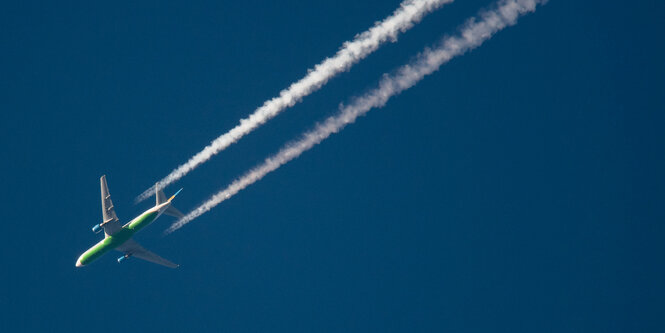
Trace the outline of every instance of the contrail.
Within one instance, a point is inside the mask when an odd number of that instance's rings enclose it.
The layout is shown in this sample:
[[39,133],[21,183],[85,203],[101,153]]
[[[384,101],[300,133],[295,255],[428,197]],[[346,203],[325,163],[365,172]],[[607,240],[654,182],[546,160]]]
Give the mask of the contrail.
[[284,146],[279,152],[231,183],[227,188],[217,193],[205,202],[168,228],[165,233],[171,233],[203,214],[240,191],[286,163],[296,158],[334,133],[339,131],[373,108],[384,106],[389,98],[413,86],[424,77],[436,71],[445,63],[453,58],[479,46],[499,31],[508,26],[514,25],[519,17],[535,10],[538,4],[543,4],[548,0],[501,0],[490,9],[480,13],[478,17],[470,19],[461,27],[458,36],[446,37],[434,48],[427,48],[410,63],[401,67],[391,75],[384,75],[376,88],[355,99],[348,105],[340,107],[340,112],[336,115],[328,118],[313,129],[305,133],[299,140],[293,141]]
[[135,199],[137,203],[154,195],[155,187],[161,189],[178,180],[197,167],[247,134],[274,117],[285,109],[294,105],[308,95],[317,90],[337,74],[347,70],[354,64],[363,59],[376,50],[379,46],[387,41],[396,41],[398,34],[407,31],[423,18],[427,14],[454,0],[405,0],[393,14],[363,33],[356,35],[352,41],[347,41],[334,56],[326,59],[309,71],[307,75],[280,92],[280,95],[267,101],[247,118],[241,119],[239,124],[226,133],[218,137],[202,150],[144,192]]

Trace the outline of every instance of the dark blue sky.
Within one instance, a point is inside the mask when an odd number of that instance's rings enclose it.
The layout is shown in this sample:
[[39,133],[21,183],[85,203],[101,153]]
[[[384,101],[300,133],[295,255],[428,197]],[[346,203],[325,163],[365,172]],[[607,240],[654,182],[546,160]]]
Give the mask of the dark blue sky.
[[[134,259],[118,265],[115,252],[80,270],[74,267],[77,256],[100,239],[89,230],[101,220],[99,177],[106,174],[118,215],[125,222],[152,206],[152,200],[133,206],[134,197],[295,80],[355,35],[391,13],[400,1],[288,1],[242,2],[72,4],[28,2],[4,5],[0,15],[0,82],[2,153],[3,268],[0,272],[0,331],[204,331],[591,332],[659,332],[665,330],[665,214],[663,207],[665,192],[665,64],[665,4],[660,1],[552,1],[471,53],[458,58],[392,101],[170,236],[161,235],[174,219],[163,217],[136,237],[144,246],[182,265],[175,271]],[[209,162],[166,191],[185,188],[174,203],[185,213],[345,102],[373,86],[383,73],[394,69],[492,2],[484,0],[460,0],[428,16],[395,44],[389,44]]]

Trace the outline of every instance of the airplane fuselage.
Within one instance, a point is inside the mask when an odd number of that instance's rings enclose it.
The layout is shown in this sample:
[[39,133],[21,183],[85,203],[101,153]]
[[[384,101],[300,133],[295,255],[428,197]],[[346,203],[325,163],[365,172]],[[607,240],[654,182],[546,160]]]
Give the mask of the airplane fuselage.
[[123,226],[122,229],[110,236],[106,237],[83,253],[78,259],[76,265],[78,267],[86,265],[94,261],[108,252],[123,244],[128,240],[132,238],[133,235],[156,220],[170,203],[170,202],[152,208],[138,216]]

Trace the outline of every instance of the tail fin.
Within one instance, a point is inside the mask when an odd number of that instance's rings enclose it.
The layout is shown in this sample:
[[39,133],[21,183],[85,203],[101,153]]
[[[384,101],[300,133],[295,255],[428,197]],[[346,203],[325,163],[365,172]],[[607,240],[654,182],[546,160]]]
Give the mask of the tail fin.
[[[182,213],[177,209],[171,205],[164,211],[164,214],[178,218],[181,218],[186,216]],[[171,198],[167,200],[165,195],[162,190],[156,190],[156,205],[159,205],[172,200],[175,196],[175,195],[171,197]],[[175,194],[177,195],[180,191],[179,191]]]

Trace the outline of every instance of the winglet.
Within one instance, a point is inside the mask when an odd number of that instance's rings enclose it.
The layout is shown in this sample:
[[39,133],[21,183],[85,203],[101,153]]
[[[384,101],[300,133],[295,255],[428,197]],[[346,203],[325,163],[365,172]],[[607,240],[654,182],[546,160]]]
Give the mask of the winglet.
[[175,198],[182,190],[184,188],[182,188],[179,190],[172,196],[168,199],[169,202]]

